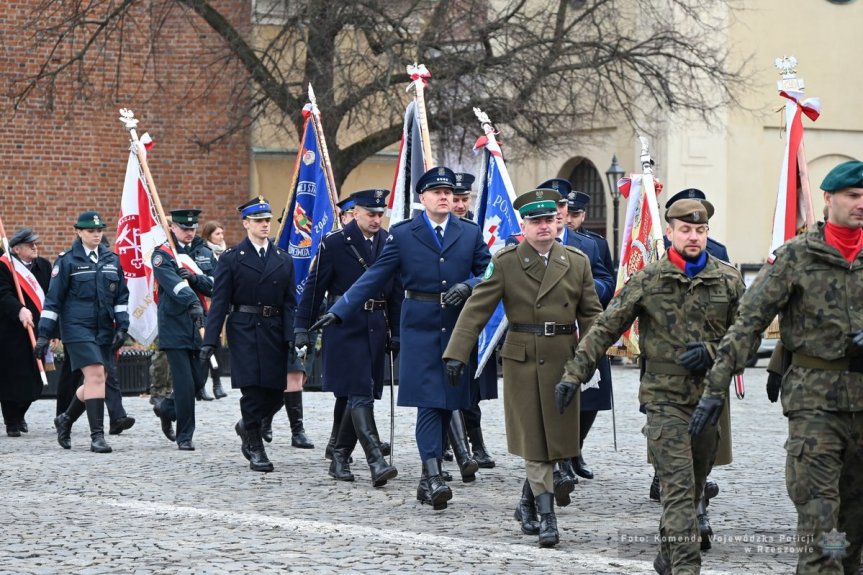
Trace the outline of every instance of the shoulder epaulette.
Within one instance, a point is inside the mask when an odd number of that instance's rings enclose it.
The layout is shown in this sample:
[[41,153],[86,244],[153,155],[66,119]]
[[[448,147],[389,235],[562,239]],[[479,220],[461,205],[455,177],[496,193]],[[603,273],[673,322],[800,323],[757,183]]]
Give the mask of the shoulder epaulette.
[[476,222],[475,222],[472,220],[465,217],[459,217],[460,221],[467,223],[473,224],[474,226],[478,226],[480,225]]
[[584,257],[587,258],[587,254],[581,250],[573,246],[569,245],[563,245],[564,248],[575,253],[579,254]]
[[64,251],[59,252],[58,257],[60,257],[64,256],[68,252],[64,250]]
[[412,219],[407,219],[397,222],[398,223],[390,225],[390,230],[392,230],[396,228],[404,225],[412,221]]
[[327,238],[334,235],[343,233],[344,232],[344,228],[339,228],[341,229],[334,230],[328,233],[323,238]]
[[497,251],[495,255],[496,255],[500,256],[513,251],[518,247],[518,244],[511,244],[513,245],[509,245],[505,246]]

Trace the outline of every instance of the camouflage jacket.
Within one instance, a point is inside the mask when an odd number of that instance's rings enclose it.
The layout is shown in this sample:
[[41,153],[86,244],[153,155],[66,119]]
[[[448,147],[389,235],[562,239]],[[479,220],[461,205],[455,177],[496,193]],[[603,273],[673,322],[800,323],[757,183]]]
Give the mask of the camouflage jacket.
[[633,275],[594,322],[592,329],[579,343],[575,356],[566,365],[564,382],[583,382],[593,370],[596,362],[637,318],[641,356],[644,367],[638,398],[642,404],[667,403],[694,405],[702,395],[704,375],[656,373],[669,369],[651,370],[651,364],[674,368],[677,356],[685,351],[688,342],[704,342],[713,357],[719,341],[732,322],[745,287],[738,271],[733,267],[709,255],[705,269],[691,279],[665,256]]
[[[775,251],[773,262],[764,266],[742,300],[738,317],[720,344],[714,366],[709,374],[706,395],[720,398],[727,393],[728,374],[740,368],[746,361],[746,350],[778,313],[782,345],[790,352],[827,360],[841,359],[849,355],[850,335],[863,329],[863,252],[850,265],[836,249],[824,242],[823,223],[817,228],[792,239]],[[792,363],[783,377],[782,400],[784,413],[805,409],[820,409],[834,411],[863,411],[863,373],[800,367]]]

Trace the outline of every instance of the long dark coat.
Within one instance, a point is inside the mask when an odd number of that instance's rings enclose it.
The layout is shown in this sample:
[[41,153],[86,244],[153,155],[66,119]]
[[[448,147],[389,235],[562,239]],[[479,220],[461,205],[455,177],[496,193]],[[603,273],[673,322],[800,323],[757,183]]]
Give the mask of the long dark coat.
[[[355,320],[357,314],[361,313],[362,302],[374,296],[390,278],[399,272],[404,289],[428,293],[441,293],[458,283],[477,284],[490,260],[490,254],[482,236],[482,229],[473,222],[450,216],[441,247],[424,214],[392,226],[385,248],[376,262],[330,310],[346,322]],[[461,307],[443,306],[435,302],[410,299],[406,294],[401,311],[401,333],[400,376],[398,402],[399,406],[427,407],[453,410],[471,407],[469,375],[466,371],[460,386],[448,385],[441,356],[448,343]]]
[[[601,311],[588,260],[584,253],[555,242],[549,254],[549,264],[545,265],[536,250],[525,241],[517,246],[504,248],[494,255],[493,264],[466,304],[443,356],[466,362],[480,332],[501,299],[510,324],[577,323],[582,334],[591,328],[594,319]],[[573,405],[561,415],[554,400],[555,386],[561,379],[566,361],[573,356],[577,335],[557,335],[552,337],[515,331],[511,328],[501,349],[503,364],[505,424],[509,452],[529,460],[548,461],[577,456],[579,452],[579,420],[578,393]]]
[[[323,329],[322,351],[323,361],[322,388],[338,397],[368,394],[371,390],[376,399],[380,399],[382,393],[386,355],[387,319],[394,338],[399,336],[400,314],[404,293],[397,274],[389,278],[373,299],[388,302],[385,310],[364,311],[355,315],[351,321],[329,326]],[[366,270],[357,255],[369,266],[377,260],[384,248],[389,231],[382,228],[374,235],[371,250],[356,222],[352,221],[344,228],[325,236],[306,283],[295,317],[295,328],[307,329],[315,319],[324,296],[330,304],[344,294]]]
[[[213,295],[203,345],[218,346],[222,327],[227,318],[227,334],[231,363],[232,387],[257,386],[282,390],[286,389],[289,345],[293,340],[293,315],[296,302],[293,263],[288,253],[269,242],[266,260],[261,259],[250,241],[247,237],[238,245],[225,251],[216,264]],[[281,314],[268,317],[258,314],[230,312],[232,305],[269,306],[281,308]]]
[[[0,263],[0,331],[3,335],[0,347],[0,387],[0,401],[31,402],[38,398],[41,394],[43,386],[33,354],[33,349],[27,332],[17,317],[22,307],[14,286],[11,270],[4,263]],[[47,293],[50,281],[51,267],[50,262],[44,258],[39,257],[34,260],[31,270],[43,291]],[[24,291],[26,306],[33,314],[34,334],[40,318],[39,310]]]

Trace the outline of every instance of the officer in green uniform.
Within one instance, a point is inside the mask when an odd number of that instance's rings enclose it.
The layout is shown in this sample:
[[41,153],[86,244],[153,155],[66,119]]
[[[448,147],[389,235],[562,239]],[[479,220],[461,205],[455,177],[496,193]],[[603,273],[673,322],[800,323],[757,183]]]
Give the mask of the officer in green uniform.
[[582,383],[588,380],[598,361],[627,328],[637,319],[643,371],[638,399],[646,407],[647,421],[644,429],[650,454],[661,483],[663,513],[660,522],[661,547],[653,566],[661,573],[694,574],[699,572],[701,562],[696,507],[716,454],[719,432],[717,426],[696,439],[690,439],[687,427],[704,386],[704,378],[720,339],[732,322],[745,287],[737,269],[707,254],[708,211],[700,201],[687,199],[676,202],[666,211],[666,233],[672,245],[661,260],[649,264],[632,276],[594,323],[593,328],[580,343],[574,358],[567,363],[563,380],[557,387],[561,408],[566,405]]
[[[830,170],[821,185],[829,214],[826,223],[795,237],[776,250],[756,278],[742,302],[737,320],[722,340],[702,398],[689,429],[696,435],[715,419],[727,396],[728,374],[741,367],[750,355],[751,344],[778,313],[782,343],[792,358],[781,382],[781,399],[789,430],[785,473],[788,494],[797,509],[798,574],[819,573],[858,574],[863,546],[863,361],[863,193],[863,161],[847,161]],[[774,402],[776,390],[768,388],[768,393]]]
[[578,332],[585,333],[601,310],[587,256],[578,249],[558,243],[556,217],[559,193],[551,189],[536,189],[518,197],[513,205],[521,214],[525,241],[502,249],[495,254],[483,277],[461,312],[444,355],[449,376],[457,378],[467,363],[480,333],[501,300],[510,326],[500,354],[503,360],[506,434],[509,452],[524,458],[527,476],[515,514],[525,534],[538,535],[540,547],[554,546],[559,542],[554,506],[553,461],[579,456],[579,412],[576,408],[563,415],[555,407],[554,388],[562,375],[565,362],[572,356]]

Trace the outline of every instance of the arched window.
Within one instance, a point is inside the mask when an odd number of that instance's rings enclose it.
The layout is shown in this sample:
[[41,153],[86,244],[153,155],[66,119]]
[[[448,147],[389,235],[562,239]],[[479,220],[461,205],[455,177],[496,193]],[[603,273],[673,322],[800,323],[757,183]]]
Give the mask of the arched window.
[[582,158],[572,170],[568,179],[572,184],[574,190],[586,193],[590,196],[584,227],[606,237],[607,207],[602,176],[593,163],[588,158]]

